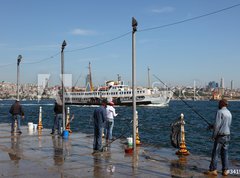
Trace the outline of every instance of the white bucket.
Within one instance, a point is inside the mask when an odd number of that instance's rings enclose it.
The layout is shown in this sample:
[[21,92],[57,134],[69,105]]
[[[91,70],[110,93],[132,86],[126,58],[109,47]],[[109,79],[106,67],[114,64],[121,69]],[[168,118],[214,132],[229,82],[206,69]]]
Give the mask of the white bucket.
[[133,143],[133,138],[131,137],[127,137],[127,141],[128,145],[132,145]]
[[33,129],[36,130],[37,128],[37,124],[33,124]]
[[33,123],[32,122],[28,122],[28,128],[29,130],[33,130]]

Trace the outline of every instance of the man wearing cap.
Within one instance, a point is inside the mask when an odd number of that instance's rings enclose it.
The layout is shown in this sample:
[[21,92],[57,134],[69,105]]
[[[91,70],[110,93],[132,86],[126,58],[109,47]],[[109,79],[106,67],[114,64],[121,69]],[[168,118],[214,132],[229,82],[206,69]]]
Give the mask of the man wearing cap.
[[21,134],[22,133],[20,129],[20,126],[21,116],[23,120],[24,118],[24,113],[21,105],[18,99],[16,99],[15,103],[12,105],[9,111],[9,112],[12,116],[11,132],[12,134],[14,131],[15,120],[17,120],[17,133]]
[[95,109],[93,114],[94,124],[94,136],[93,149],[93,153],[101,152],[103,151],[102,144],[102,135],[103,123],[106,122],[106,109],[107,101],[105,100],[103,100],[101,106]]
[[106,140],[111,140],[112,138],[112,132],[114,124],[114,117],[115,117],[119,114],[116,114],[115,109],[113,106],[114,106],[114,102],[111,101],[110,103],[109,101],[109,105],[107,105],[106,111],[107,113],[106,131]]
[[230,128],[232,120],[232,116],[230,112],[227,108],[228,104],[227,100],[223,99],[219,101],[219,109],[216,114],[216,118],[215,123],[213,126],[213,133],[212,138],[214,141],[214,146],[213,146],[211,162],[209,167],[209,171],[205,173],[209,175],[213,175],[217,176],[217,166],[219,150],[220,152],[222,164],[222,175],[226,177],[229,173],[229,169],[228,156],[228,150],[230,138]]

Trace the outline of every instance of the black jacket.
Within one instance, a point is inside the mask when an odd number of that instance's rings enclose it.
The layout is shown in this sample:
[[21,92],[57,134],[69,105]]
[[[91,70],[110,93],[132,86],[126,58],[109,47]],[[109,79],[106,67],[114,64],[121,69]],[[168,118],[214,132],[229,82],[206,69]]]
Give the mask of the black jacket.
[[55,114],[62,114],[63,113],[62,106],[63,105],[60,105],[55,102],[54,110]]
[[22,107],[19,102],[15,102],[11,107],[9,111],[9,113],[11,113],[13,115],[19,115],[24,116],[24,113]]

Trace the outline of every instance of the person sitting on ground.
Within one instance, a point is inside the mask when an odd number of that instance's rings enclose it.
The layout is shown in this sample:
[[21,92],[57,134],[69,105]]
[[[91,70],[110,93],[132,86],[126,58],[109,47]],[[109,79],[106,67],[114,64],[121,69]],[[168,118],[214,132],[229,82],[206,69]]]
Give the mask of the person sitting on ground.
[[11,131],[12,134],[14,132],[15,120],[17,120],[17,133],[21,134],[22,133],[20,129],[20,124],[21,118],[24,119],[24,114],[23,109],[19,101],[19,99],[16,99],[15,103],[12,105],[9,111],[9,112],[12,116]]

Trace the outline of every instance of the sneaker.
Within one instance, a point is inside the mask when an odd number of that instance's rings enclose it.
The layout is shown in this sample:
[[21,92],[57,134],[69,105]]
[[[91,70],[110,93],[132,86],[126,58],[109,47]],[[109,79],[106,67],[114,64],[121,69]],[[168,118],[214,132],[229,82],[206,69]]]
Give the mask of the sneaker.
[[229,174],[229,170],[224,170],[222,173],[223,176],[227,176]]
[[204,174],[209,175],[217,176],[218,175],[217,170],[210,171],[210,170],[206,172],[204,172]]
[[22,134],[22,132],[20,131],[16,132],[19,134]]

